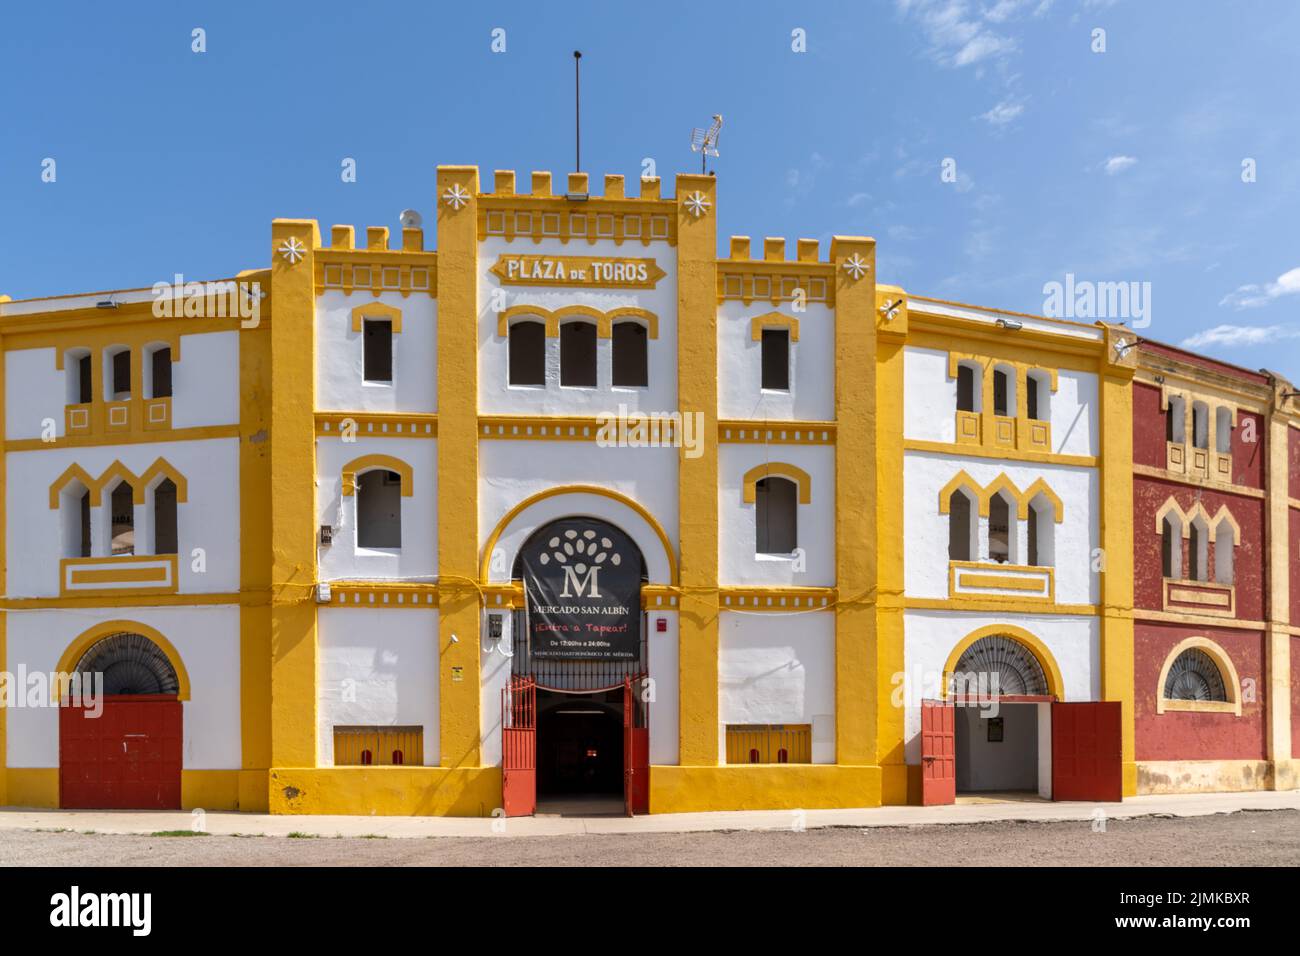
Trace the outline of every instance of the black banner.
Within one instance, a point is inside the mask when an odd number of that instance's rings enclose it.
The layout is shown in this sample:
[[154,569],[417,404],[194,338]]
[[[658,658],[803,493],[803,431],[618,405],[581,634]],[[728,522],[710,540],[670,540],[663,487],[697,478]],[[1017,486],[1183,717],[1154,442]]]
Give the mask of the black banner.
[[522,551],[522,573],[527,599],[527,619],[531,656],[538,658],[633,660],[639,657],[642,562],[639,549],[626,534],[602,522],[580,517],[555,521],[530,539]]

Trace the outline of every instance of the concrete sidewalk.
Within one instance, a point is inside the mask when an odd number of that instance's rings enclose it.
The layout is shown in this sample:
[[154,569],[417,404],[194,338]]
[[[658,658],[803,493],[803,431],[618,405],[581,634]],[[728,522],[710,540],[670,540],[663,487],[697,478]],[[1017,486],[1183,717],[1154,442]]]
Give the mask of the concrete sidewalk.
[[0,831],[62,829],[114,834],[139,834],[199,828],[216,835],[285,837],[293,833],[324,837],[384,836],[394,838],[567,836],[592,834],[667,833],[736,830],[750,831],[832,827],[899,827],[966,824],[1003,821],[1091,821],[1099,809],[1111,820],[1157,815],[1189,817],[1249,810],[1300,810],[1300,791],[1134,796],[1119,804],[1105,804],[1034,801],[970,802],[938,807],[891,807],[835,810],[716,812],[648,815],[631,818],[616,816],[541,816],[504,819],[480,818],[364,816],[298,816],[212,812],[184,811],[92,811],[0,809]]

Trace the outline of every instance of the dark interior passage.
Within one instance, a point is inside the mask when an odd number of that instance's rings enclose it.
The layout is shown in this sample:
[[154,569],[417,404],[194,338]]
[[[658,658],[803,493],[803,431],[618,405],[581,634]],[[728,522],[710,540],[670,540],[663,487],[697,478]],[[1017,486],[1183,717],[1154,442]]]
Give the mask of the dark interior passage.
[[622,687],[612,691],[583,694],[568,694],[538,689],[537,695],[537,790],[539,797],[607,794],[621,796],[623,791],[623,752]]

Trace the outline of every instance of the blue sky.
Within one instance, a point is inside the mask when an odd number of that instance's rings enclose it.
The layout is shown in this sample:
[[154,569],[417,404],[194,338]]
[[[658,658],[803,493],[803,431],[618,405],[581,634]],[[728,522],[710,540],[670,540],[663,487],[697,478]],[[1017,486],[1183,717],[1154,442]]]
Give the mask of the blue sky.
[[[637,177],[649,156],[663,177],[699,168],[687,145],[690,130],[718,112],[726,118],[718,160],[720,237],[874,235],[881,279],[917,293],[1034,313],[1044,310],[1046,282],[1150,282],[1149,336],[1300,380],[1300,3],[1142,0],[917,0],[858,3],[415,3],[375,0],[367,3],[7,3],[0,15],[0,288],[15,298],[146,285],[180,272],[191,278],[219,277],[268,262],[270,220],[279,216],[394,227],[401,208],[432,209],[436,163],[568,173],[573,163],[571,50],[583,49],[584,168]],[[357,159],[357,183],[340,181],[342,158]],[[190,51],[194,27],[206,29],[207,53]],[[506,52],[491,52],[492,29],[506,30]],[[44,158],[55,158],[57,181],[40,181]],[[791,50],[794,29],[806,30],[806,53]],[[1092,52],[1096,28],[1105,29],[1105,53]],[[1241,180],[1245,159],[1255,160],[1255,182]],[[941,178],[944,159],[955,161],[956,181]]]

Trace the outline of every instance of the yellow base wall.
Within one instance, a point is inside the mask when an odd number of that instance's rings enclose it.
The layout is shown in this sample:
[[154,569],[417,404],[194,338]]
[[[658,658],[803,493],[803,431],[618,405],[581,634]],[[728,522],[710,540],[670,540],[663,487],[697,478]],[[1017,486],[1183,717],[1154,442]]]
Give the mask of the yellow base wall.
[[747,810],[778,810],[874,807],[881,805],[882,773],[878,766],[806,765],[673,766],[651,766],[650,771],[650,813],[660,813]]
[[269,812],[281,814],[325,814],[491,816],[502,804],[502,777],[500,768],[386,767],[343,767],[339,768],[275,768],[270,771]]

